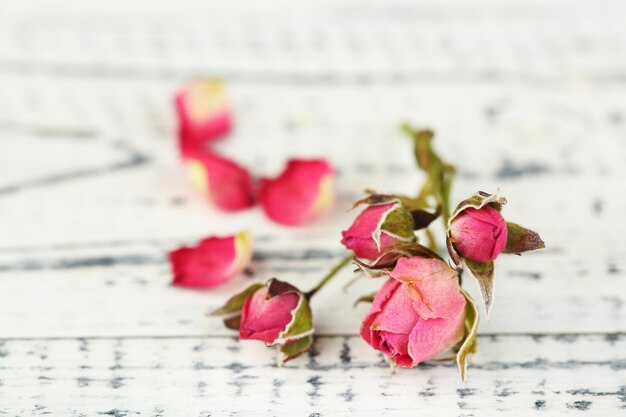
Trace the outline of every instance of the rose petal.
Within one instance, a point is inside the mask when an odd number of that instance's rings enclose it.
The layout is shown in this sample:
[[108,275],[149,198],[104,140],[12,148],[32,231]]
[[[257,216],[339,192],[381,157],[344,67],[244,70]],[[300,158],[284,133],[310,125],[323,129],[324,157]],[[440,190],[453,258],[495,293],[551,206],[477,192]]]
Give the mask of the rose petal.
[[457,311],[465,305],[465,300],[460,291],[456,272],[445,263],[440,260],[420,257],[412,257],[410,258],[400,258],[390,276],[395,279],[407,283],[408,288],[414,291],[409,291],[412,301],[413,307],[422,318],[448,318],[455,315]]
[[207,196],[217,207],[225,211],[234,211],[244,209],[254,205],[252,180],[249,171],[232,161],[209,151],[197,149],[186,149],[183,154],[190,180],[196,189]]
[[225,282],[244,269],[249,263],[251,259],[251,238],[247,232],[241,232],[235,236],[221,237],[210,237],[203,240],[195,247],[182,247],[169,253],[169,258],[173,274],[173,285],[189,287],[212,287]]
[[324,160],[296,160],[289,161],[285,169],[276,179],[263,179],[259,186],[259,201],[268,217],[278,223],[291,226],[307,223],[320,216],[330,208],[334,199],[332,184],[334,177],[334,169]]
[[195,80],[186,86],[175,96],[175,107],[177,112],[179,125],[179,141],[182,149],[195,148],[200,148],[207,143],[222,137],[230,132],[232,123],[229,101],[225,86],[221,81],[212,79]]

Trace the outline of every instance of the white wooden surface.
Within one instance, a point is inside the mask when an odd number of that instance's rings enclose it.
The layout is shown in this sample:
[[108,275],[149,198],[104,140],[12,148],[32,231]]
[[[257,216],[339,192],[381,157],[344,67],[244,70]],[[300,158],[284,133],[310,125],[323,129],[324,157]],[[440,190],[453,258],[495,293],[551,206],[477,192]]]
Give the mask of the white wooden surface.
[[[471,416],[547,414],[620,415],[626,413],[626,250],[624,239],[626,203],[626,7],[622,2],[436,1],[323,1],[295,5],[291,2],[118,2],[65,0],[56,2],[4,1],[0,8],[0,415],[216,416],[221,415],[386,415]],[[316,349],[282,369],[273,366],[275,352],[253,342],[240,342],[204,313],[251,279],[241,277],[211,292],[170,288],[165,250],[208,234],[250,229],[256,237],[254,278],[278,276],[307,289],[343,254],[338,233],[353,217],[344,210],[364,187],[409,193],[419,184],[407,143],[396,127],[404,119],[432,127],[438,132],[437,148],[461,168],[453,199],[459,200],[479,189],[500,189],[509,200],[506,216],[539,231],[549,247],[544,252],[499,260],[492,320],[481,324],[480,348],[470,365],[468,382],[462,384],[451,364],[428,364],[389,376],[380,357],[355,335],[366,305],[353,310],[348,302],[373,288],[373,282],[358,282],[343,296],[340,288],[351,278],[348,270],[315,299]],[[199,73],[226,77],[236,104],[237,130],[220,148],[268,175],[278,171],[287,155],[323,155],[339,168],[339,204],[329,217],[309,228],[287,229],[268,223],[257,209],[227,217],[217,212],[189,189],[176,158],[170,97],[184,80]]]

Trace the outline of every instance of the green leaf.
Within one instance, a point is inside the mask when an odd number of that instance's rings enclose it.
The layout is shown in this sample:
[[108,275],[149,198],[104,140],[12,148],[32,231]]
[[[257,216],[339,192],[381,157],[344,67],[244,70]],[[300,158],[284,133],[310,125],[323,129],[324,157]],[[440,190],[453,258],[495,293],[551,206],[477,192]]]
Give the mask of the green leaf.
[[477,306],[469,295],[464,290],[460,290],[466,299],[465,316],[464,326],[465,330],[464,335],[457,353],[456,359],[462,381],[465,381],[467,363],[466,360],[467,353],[475,353],[477,346],[476,338],[479,319]]
[[307,336],[281,346],[280,350],[282,354],[278,364],[281,365],[294,358],[308,351],[312,345],[313,341],[313,336]]
[[300,297],[298,303],[291,313],[292,318],[285,328],[285,330],[281,332],[276,340],[271,344],[285,344],[294,340],[306,337],[313,333],[312,318],[312,313],[307,298],[301,293],[299,293]]
[[493,261],[485,263],[478,262],[465,258],[464,261],[471,273],[478,282],[481,292],[487,315],[488,318],[493,300],[494,265]]
[[545,248],[545,244],[540,237],[538,233],[514,223],[507,222],[507,229],[508,231],[506,247],[503,253],[511,253],[519,255],[524,252]]
[[241,315],[241,309],[246,299],[254,294],[258,290],[264,287],[266,285],[262,283],[254,283],[239,293],[233,296],[221,307],[217,309],[210,313],[211,316],[236,315]]

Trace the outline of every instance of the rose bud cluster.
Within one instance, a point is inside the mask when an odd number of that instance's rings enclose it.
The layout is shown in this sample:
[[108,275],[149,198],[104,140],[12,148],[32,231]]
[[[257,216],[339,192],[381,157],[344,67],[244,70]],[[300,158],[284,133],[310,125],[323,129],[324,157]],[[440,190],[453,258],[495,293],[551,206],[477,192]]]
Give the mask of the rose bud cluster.
[[168,253],[173,275],[173,285],[187,287],[213,287],[223,283],[242,271],[250,264],[252,253],[252,239],[248,232],[243,231],[234,236],[220,237],[210,237],[203,240],[195,247],[182,247]]
[[250,208],[258,202],[268,217],[279,224],[290,226],[302,225],[311,222],[326,213],[334,203],[334,170],[326,161],[319,159],[290,159],[281,173],[276,178],[267,178],[255,179],[246,168],[232,160],[218,154],[211,147],[216,140],[230,134],[232,127],[232,115],[230,102],[224,83],[214,79],[201,79],[190,83],[177,94],[174,101],[179,125],[179,140],[180,150],[192,185],[219,209],[230,212]]
[[[360,297],[357,302],[368,301],[373,304],[361,322],[360,335],[365,342],[384,356],[392,366],[411,368],[427,360],[447,358],[452,352],[464,380],[468,354],[475,351],[479,316],[476,304],[461,286],[462,274],[466,266],[478,282],[488,315],[493,297],[494,261],[502,254],[518,254],[545,247],[538,233],[505,220],[501,212],[506,198],[481,192],[461,202],[451,214],[449,200],[455,167],[441,159],[432,147],[434,132],[404,127],[413,139],[416,159],[426,178],[417,197],[372,193],[352,206],[366,206],[348,229],[343,231],[341,243],[351,252],[312,289],[305,293],[289,283],[275,279],[252,285],[232,297],[212,315],[222,316],[226,326],[239,332],[240,339],[262,341],[268,346],[279,345],[282,355],[281,364],[307,351],[313,344],[313,324],[309,300],[344,267],[352,263],[371,278],[385,278],[384,283],[375,294]],[[334,170],[323,160],[290,160],[282,173],[272,179],[265,178],[255,183],[247,169],[208,150],[196,147],[182,150],[191,179],[195,186],[223,210],[237,210],[259,203],[267,216],[277,223],[290,226],[308,223],[332,205]],[[213,286],[225,281],[245,267],[251,259],[249,236],[240,233],[236,236],[204,239],[197,247],[179,249],[170,253],[175,285],[196,286]],[[445,227],[446,246],[451,259],[448,263],[440,256],[436,238],[429,227],[440,215]],[[427,239],[429,248],[419,243],[420,230]],[[190,104],[198,98],[186,98]]]
[[314,331],[312,323],[312,315],[307,296],[291,284],[275,279],[271,279],[266,284],[256,283],[237,294],[227,301],[224,306],[212,312],[213,316],[224,316],[224,322],[227,327],[239,331],[239,337],[243,340],[256,340],[264,342],[268,346],[279,345],[282,354],[278,364],[282,364],[308,351],[312,344]]

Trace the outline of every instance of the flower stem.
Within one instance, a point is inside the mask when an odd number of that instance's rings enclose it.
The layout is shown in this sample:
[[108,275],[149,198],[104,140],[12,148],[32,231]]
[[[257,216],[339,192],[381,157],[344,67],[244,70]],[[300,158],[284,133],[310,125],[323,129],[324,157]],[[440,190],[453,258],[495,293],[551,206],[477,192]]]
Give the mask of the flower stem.
[[343,259],[331,269],[325,277],[312,289],[305,294],[305,298],[309,299],[314,295],[324,286],[342,269],[349,264],[353,260],[353,256],[349,255]]

